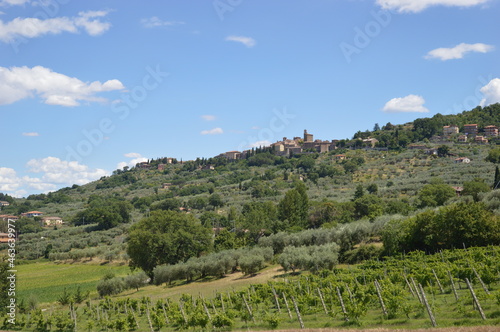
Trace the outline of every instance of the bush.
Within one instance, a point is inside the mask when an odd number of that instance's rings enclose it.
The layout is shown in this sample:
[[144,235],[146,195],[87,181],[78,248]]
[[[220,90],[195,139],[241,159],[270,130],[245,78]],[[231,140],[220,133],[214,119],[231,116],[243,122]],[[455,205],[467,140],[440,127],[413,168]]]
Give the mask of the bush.
[[126,277],[125,276],[124,283],[126,288],[134,288],[138,291],[140,287],[146,286],[150,279],[144,272],[138,272],[140,273],[133,274]]
[[246,255],[241,257],[238,262],[241,269],[244,274],[254,274],[263,268],[264,264],[264,258],[263,256],[252,254],[254,255]]
[[109,279],[101,280],[97,285],[97,290],[100,297],[104,297],[106,296],[118,294],[124,290],[125,289],[125,285],[122,278],[111,278],[113,279]]

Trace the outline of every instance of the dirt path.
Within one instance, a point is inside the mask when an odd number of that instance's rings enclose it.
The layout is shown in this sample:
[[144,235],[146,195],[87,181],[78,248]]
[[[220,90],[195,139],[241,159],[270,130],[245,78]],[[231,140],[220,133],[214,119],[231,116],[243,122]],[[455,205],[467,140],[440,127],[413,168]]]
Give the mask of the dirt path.
[[245,276],[240,272],[234,273],[220,279],[209,281],[196,281],[186,284],[174,287],[162,286],[150,286],[142,288],[138,291],[133,290],[122,293],[117,298],[125,297],[136,298],[140,298],[147,295],[153,299],[164,298],[168,297],[174,299],[178,299],[182,294],[199,295],[206,297],[211,297],[217,292],[221,292],[241,289],[252,284],[257,284],[264,283],[283,273],[283,271],[280,266],[273,266],[263,270],[256,274],[251,276]]

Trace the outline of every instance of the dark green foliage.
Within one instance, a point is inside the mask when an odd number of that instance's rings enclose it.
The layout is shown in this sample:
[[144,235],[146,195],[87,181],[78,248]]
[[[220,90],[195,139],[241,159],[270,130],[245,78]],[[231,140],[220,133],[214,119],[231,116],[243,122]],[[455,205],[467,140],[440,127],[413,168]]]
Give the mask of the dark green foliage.
[[205,211],[199,218],[203,226],[212,229],[210,228],[225,227],[229,227],[228,219],[225,215],[217,213],[213,211]]
[[99,230],[106,230],[117,226],[122,223],[126,223],[130,222],[130,213],[133,208],[132,204],[130,202],[114,197],[107,197],[107,198],[93,195],[89,197],[89,207],[85,210],[76,214],[73,218],[73,225],[93,224],[97,224],[96,229]]
[[247,161],[248,166],[256,166],[273,165],[277,159],[277,156],[269,152],[264,152],[266,153],[261,153],[255,154],[255,155],[248,158]]
[[449,146],[445,145],[442,145],[438,147],[437,152],[439,157],[446,157],[450,153],[450,149]]
[[362,218],[366,217],[371,220],[373,220],[378,216],[382,215],[384,211],[384,205],[382,199],[377,196],[371,194],[367,194],[359,198],[354,201],[355,209],[358,218]]
[[208,199],[209,204],[216,208],[218,207],[222,207],[224,204],[224,203],[221,196],[219,194],[215,193],[211,194]]
[[143,219],[131,227],[129,234],[129,239],[127,249],[127,253],[130,258],[130,266],[133,268],[142,268],[151,278],[153,275],[153,270],[157,265],[166,264],[174,264],[180,261],[185,261],[190,257],[198,256],[209,249],[211,242],[210,231],[201,225],[201,223],[192,215],[179,212],[167,211],[153,211],[150,217]]
[[360,198],[364,195],[364,189],[362,185],[360,184],[359,183],[356,187],[355,193],[354,194],[353,201],[354,201]]
[[244,228],[250,230],[250,238],[256,238],[255,240],[256,242],[262,230],[269,227],[275,227],[278,213],[276,206],[273,202],[268,201],[264,202],[253,202],[245,203],[243,206],[240,219],[241,225]]
[[19,234],[36,233],[41,232],[43,229],[39,221],[33,220],[35,219],[25,217],[21,217],[17,222],[16,220],[16,226]]
[[309,201],[305,185],[301,182],[297,182],[294,189],[287,191],[284,198],[278,203],[278,218],[282,223],[277,228],[277,230],[283,230],[292,227],[306,228],[307,222],[309,206]]
[[419,191],[418,196],[420,203],[420,207],[434,207],[443,205],[447,200],[455,196],[455,190],[450,186],[446,184],[442,181],[437,180],[432,183],[426,185]]
[[7,312],[7,306],[9,303],[9,299],[10,297],[8,296],[9,290],[8,292],[9,286],[9,279],[6,279],[9,275],[7,271],[9,270],[8,261],[7,263],[6,256],[0,256],[0,316],[4,316],[2,315]]
[[217,252],[225,250],[228,250],[236,248],[236,237],[234,232],[231,232],[226,229],[222,229],[218,234],[216,234],[214,241],[214,250]]
[[495,173],[494,182],[492,188],[494,189],[498,189],[500,185],[500,171],[498,166],[497,165],[495,169]]
[[500,163],[500,148],[494,148],[489,151],[488,155],[485,160],[494,163]]
[[360,247],[345,252],[340,259],[341,262],[349,264],[356,264],[368,260],[381,258],[384,250],[382,246],[377,247],[373,245],[361,245]]
[[438,211],[430,210],[419,214],[414,217],[390,222],[384,227],[383,240],[386,251],[391,254],[403,251],[420,250],[426,250],[435,251],[446,248],[459,248],[463,246],[483,246],[500,243],[500,219],[489,211],[483,203],[460,203],[444,207]]
[[132,172],[131,171],[127,171],[120,174],[116,174],[110,177],[102,177],[99,181],[96,186],[96,189],[100,189],[113,188],[120,186],[136,183],[137,179],[136,175]]
[[491,189],[489,185],[482,179],[481,178],[477,178],[472,181],[468,181],[464,182],[463,187],[462,195],[470,195],[473,197],[474,201],[478,202],[479,200],[479,194],[483,192],[489,192]]
[[378,188],[377,184],[373,183],[367,186],[367,191],[371,194],[377,194],[378,192]]
[[200,210],[205,208],[208,204],[208,198],[204,196],[196,196],[198,197],[194,197],[188,200],[187,205],[187,206],[191,208]]
[[181,201],[175,198],[171,198],[164,200],[151,205],[151,210],[165,210],[178,211],[179,209],[182,205]]

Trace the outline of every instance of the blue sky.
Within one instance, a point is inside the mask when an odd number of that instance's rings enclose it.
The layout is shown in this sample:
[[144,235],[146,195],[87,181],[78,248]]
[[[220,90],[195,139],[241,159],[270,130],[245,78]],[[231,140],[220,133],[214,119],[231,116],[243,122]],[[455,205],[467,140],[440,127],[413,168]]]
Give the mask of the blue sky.
[[0,191],[15,196],[52,191],[75,183],[82,184],[109,174],[114,170],[149,158],[170,157],[187,160],[274,142],[284,137],[300,136],[305,128],[319,139],[349,139],[358,130],[372,129],[375,123],[403,123],[438,113],[449,114],[500,101],[500,83],[498,18],[500,5],[498,0],[212,0],[201,1],[165,0],[161,1],[73,0],[0,0],[0,137],[2,144],[0,156]]

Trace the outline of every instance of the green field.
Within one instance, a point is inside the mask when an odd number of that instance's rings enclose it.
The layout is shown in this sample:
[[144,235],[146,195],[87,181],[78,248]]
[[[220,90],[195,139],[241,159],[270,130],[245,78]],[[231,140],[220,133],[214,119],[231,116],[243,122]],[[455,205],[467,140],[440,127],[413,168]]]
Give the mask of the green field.
[[31,264],[17,265],[17,287],[19,300],[26,299],[30,296],[34,296],[39,303],[54,302],[63,292],[65,288],[73,294],[79,285],[82,291],[96,294],[96,284],[106,273],[110,271],[118,276],[130,273],[130,268],[126,265],[114,265],[84,264],[80,263],[76,264],[58,264],[51,262],[36,262]]

